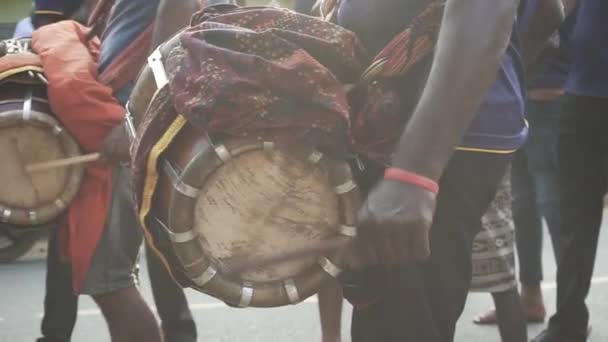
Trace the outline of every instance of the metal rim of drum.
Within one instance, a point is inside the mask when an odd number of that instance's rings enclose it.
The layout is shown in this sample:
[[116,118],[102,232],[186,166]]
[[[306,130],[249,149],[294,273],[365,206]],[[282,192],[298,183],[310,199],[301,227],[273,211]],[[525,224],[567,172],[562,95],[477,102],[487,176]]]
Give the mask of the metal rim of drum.
[[[41,224],[50,222],[63,212],[76,195],[79,189],[84,173],[84,166],[72,166],[64,190],[59,197],[55,199],[52,203],[45,204],[34,208],[18,208],[10,207],[0,204],[0,221],[13,224],[22,225],[26,225]],[[20,124],[28,124],[40,127],[48,128],[59,140],[67,157],[71,157],[80,155],[80,149],[77,143],[59,123],[53,117],[48,114],[32,109],[27,120],[24,119],[23,110],[10,110],[0,113],[0,128],[6,128]],[[18,103],[23,100],[16,100],[13,102]],[[38,98],[33,101],[40,101]]]
[[[254,283],[223,275],[206,254],[194,230],[194,212],[197,199],[196,190],[202,188],[208,177],[231,158],[256,150],[266,150],[273,147],[272,143],[243,138],[227,141],[225,145],[214,145],[209,142],[209,148],[202,149],[187,165],[179,177],[181,186],[172,186],[168,227],[174,249],[187,274],[201,291],[215,296],[230,304],[241,307],[275,307],[296,304],[317,293],[322,284],[330,278],[337,277],[344,265],[344,256],[340,253],[320,258],[318,262],[306,271],[290,279],[269,283]],[[335,187],[335,192],[338,197],[340,226],[336,227],[336,236],[355,237],[355,229],[356,211],[360,203],[359,192],[353,179],[348,163],[330,160],[311,148],[309,162],[323,164],[331,174],[330,178]]]

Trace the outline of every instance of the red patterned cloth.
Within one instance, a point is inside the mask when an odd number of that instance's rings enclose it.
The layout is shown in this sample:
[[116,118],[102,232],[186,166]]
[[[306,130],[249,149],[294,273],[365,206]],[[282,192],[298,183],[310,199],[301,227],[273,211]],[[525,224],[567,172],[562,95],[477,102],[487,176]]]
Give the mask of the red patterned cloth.
[[218,6],[195,16],[194,22],[200,22],[180,36],[181,46],[173,50],[167,58],[166,67],[171,77],[171,87],[175,108],[194,125],[212,134],[217,133],[239,136],[255,134],[261,137],[290,142],[305,139],[314,140],[313,144],[334,149],[344,149],[350,108],[343,90],[343,83],[355,83],[368,60],[355,35],[337,26],[290,11],[272,8],[239,9],[231,6]]

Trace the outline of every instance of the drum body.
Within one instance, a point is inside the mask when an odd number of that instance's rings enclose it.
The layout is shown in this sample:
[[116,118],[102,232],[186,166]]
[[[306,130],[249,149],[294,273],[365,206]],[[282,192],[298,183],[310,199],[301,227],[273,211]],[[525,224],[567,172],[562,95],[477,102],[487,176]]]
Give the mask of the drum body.
[[8,224],[31,226],[50,222],[62,213],[77,193],[83,174],[83,167],[73,167],[33,173],[26,172],[25,167],[30,164],[80,155],[79,147],[54,116],[47,100],[45,79],[39,65],[28,64],[19,66],[20,58],[31,59],[32,55],[28,48],[28,40],[11,40],[3,42],[7,54],[0,59],[0,155],[3,159],[0,165],[0,177],[3,181],[3,185],[0,189],[0,221]]
[[[344,265],[345,254],[338,252],[327,255],[311,255],[263,267],[254,267],[237,273],[231,272],[231,266],[245,260],[261,260],[286,252],[340,238],[351,239],[356,235],[355,220],[360,201],[359,193],[348,163],[323,154],[311,146],[293,144],[283,145],[273,141],[263,141],[255,137],[211,137],[186,123],[163,153],[158,162],[158,179],[150,215],[158,228],[171,242],[171,250],[161,250],[163,254],[174,253],[181,266],[170,271],[179,272],[191,281],[192,287],[238,307],[274,307],[297,303],[316,293],[331,277],[337,277]],[[155,74],[162,68],[152,59],[150,65],[143,70],[130,100],[130,108],[136,123],[141,122],[157,86]],[[177,43],[175,39],[162,46],[161,52],[166,53]],[[145,229],[154,229],[151,224]]]

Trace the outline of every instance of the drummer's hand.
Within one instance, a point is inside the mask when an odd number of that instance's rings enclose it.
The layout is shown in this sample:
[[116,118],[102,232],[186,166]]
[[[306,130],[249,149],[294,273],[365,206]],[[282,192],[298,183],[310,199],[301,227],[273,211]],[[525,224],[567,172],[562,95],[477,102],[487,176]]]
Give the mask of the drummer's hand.
[[117,165],[123,163],[130,162],[130,142],[125,127],[121,124],[112,129],[104,141],[100,152],[103,160],[109,163]]
[[415,186],[391,180],[382,180],[371,192],[360,210],[358,218],[358,224],[361,240],[367,242],[366,264],[392,265],[408,259],[423,260],[430,256],[429,234],[436,205],[436,195],[429,191]]

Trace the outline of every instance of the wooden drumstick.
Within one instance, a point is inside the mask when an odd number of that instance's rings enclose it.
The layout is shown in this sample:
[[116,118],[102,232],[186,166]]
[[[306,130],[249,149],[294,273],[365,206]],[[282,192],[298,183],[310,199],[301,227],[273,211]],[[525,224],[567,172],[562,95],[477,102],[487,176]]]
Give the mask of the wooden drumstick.
[[240,259],[241,258],[235,259],[225,262],[227,271],[226,275],[240,274],[249,269],[264,268],[275,266],[287,262],[300,259],[318,256],[343,248],[353,241],[353,239],[349,237],[336,237],[306,246],[275,254],[271,256],[263,257],[246,258]]
[[26,171],[27,173],[44,171],[53,169],[58,168],[66,167],[79,164],[87,163],[99,160],[101,157],[100,153],[93,153],[84,155],[62,159],[54,160],[45,162],[30,164],[26,166]]

